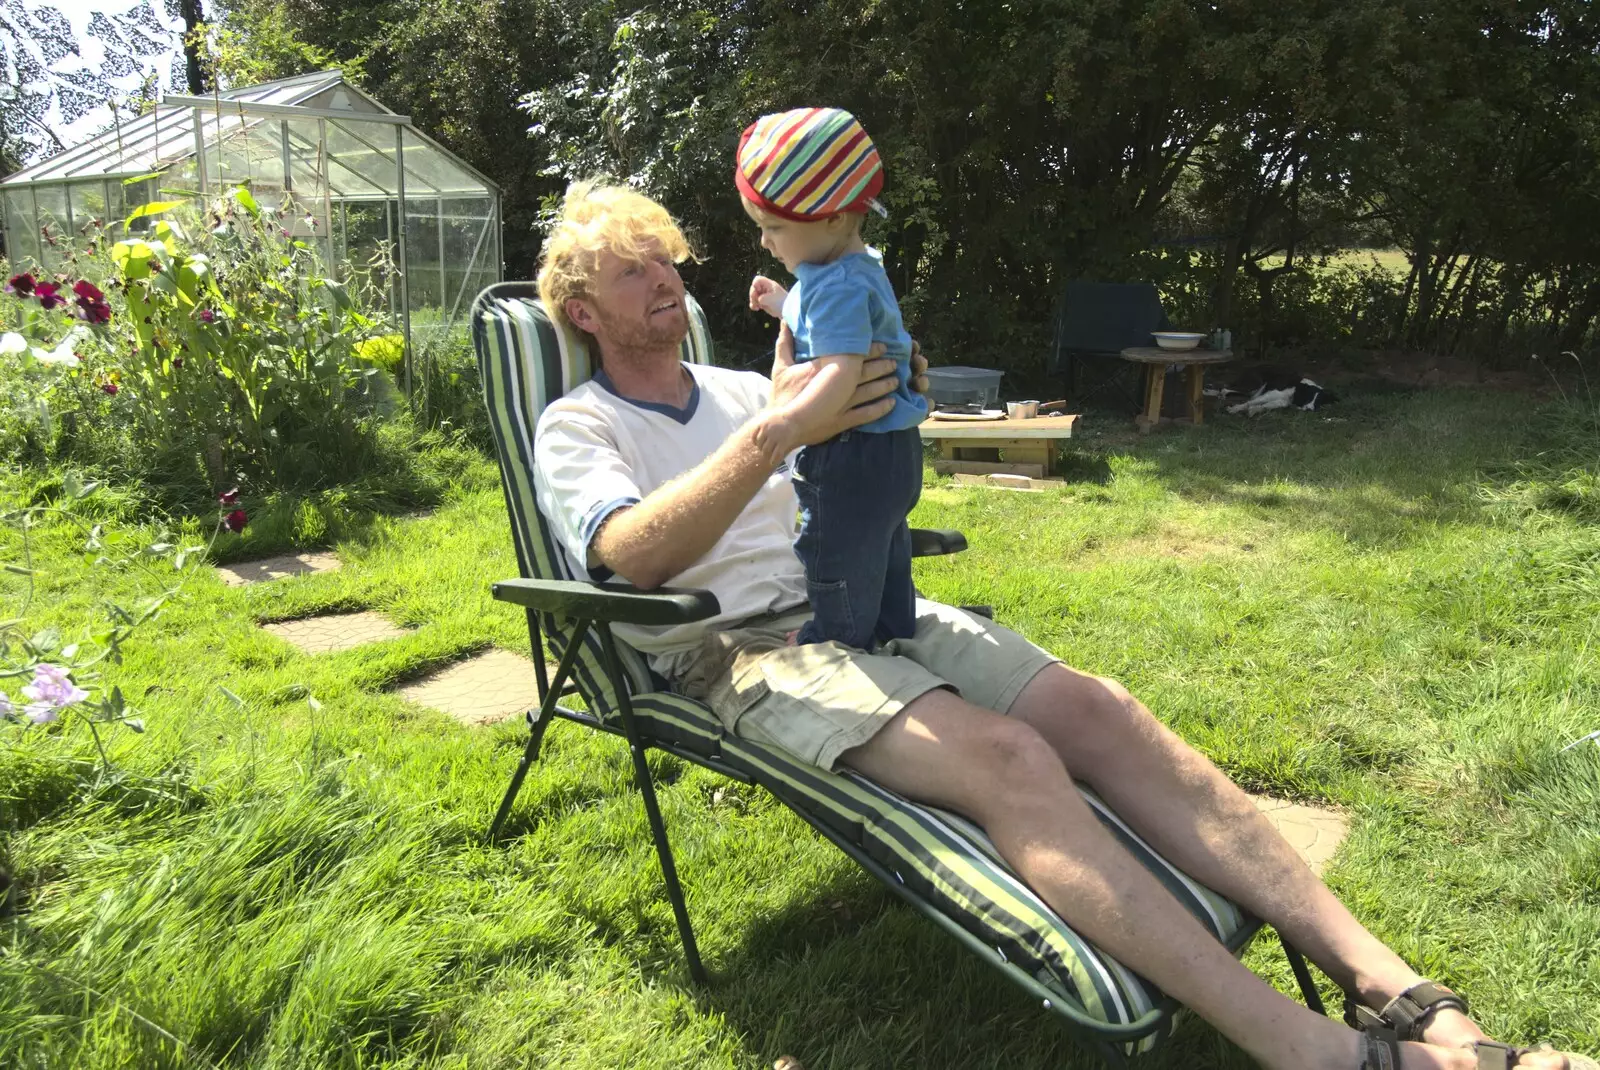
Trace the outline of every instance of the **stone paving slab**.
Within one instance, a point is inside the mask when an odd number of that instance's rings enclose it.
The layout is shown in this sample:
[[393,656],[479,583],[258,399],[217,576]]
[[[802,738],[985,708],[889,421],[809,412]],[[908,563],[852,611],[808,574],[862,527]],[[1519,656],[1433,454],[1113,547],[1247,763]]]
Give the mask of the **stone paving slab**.
[[343,564],[335,554],[323,552],[276,556],[252,561],[239,562],[215,568],[218,575],[228,586],[240,586],[292,576],[337,570]]
[[324,615],[262,625],[264,630],[284,639],[307,653],[317,654],[337,651],[407,635],[409,631],[396,626],[379,614],[372,612]]
[[1321,874],[1348,832],[1348,820],[1337,812],[1262,796],[1252,796],[1255,803],[1316,874]]
[[488,725],[519,715],[539,704],[533,663],[527,657],[497,649],[490,650],[454,664],[398,690],[398,694],[415,703],[440,710],[468,725]]

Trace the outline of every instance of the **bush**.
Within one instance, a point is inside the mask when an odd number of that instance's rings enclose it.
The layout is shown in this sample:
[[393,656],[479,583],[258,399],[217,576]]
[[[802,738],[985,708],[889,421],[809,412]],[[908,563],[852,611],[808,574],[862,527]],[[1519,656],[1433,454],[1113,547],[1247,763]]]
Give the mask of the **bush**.
[[[64,261],[69,274],[53,279],[24,272],[14,276],[0,311],[0,324],[8,328],[0,361],[0,444],[23,459],[76,461],[177,490],[175,497],[193,500],[239,481],[286,491],[311,491],[343,482],[381,464],[375,435],[390,392],[380,369],[391,331],[361,294],[330,277],[311,244],[294,237],[282,212],[258,205],[247,189],[237,188],[201,209],[176,201],[146,205],[122,224],[123,241],[92,230]],[[80,276],[71,299],[60,300],[73,275]]]

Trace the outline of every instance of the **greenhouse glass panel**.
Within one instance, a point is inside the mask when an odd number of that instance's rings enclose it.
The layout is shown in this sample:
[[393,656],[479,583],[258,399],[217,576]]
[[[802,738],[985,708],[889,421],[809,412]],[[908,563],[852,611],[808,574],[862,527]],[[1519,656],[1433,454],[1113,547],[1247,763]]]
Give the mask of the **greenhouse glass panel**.
[[81,234],[95,221],[105,219],[104,186],[101,181],[74,183],[66,187],[67,191],[74,236]]
[[14,264],[29,260],[36,262],[41,259],[31,191],[24,189],[5,192],[5,210],[8,247],[8,255]]
[[393,127],[387,124],[339,119],[331,119],[326,121],[328,153],[334,165],[335,183],[345,200],[392,199],[399,195],[399,179],[395,157],[395,137]]

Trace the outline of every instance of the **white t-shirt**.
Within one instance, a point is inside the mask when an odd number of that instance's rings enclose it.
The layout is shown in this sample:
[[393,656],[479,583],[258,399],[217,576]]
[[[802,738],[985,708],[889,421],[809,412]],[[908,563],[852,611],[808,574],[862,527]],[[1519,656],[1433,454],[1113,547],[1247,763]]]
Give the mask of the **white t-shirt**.
[[[612,392],[603,374],[549,405],[538,420],[534,448],[536,498],[573,575],[605,578],[603,569],[591,570],[590,543],[603,520],[619,507],[637,503],[660,486],[705,461],[737,429],[768,404],[771,383],[760,374],[684,364],[696,382],[686,409],[625,399]],[[708,589],[718,598],[721,614],[702,622],[668,627],[616,626],[617,636],[649,656],[654,669],[670,679],[680,675],[707,632],[750,617],[791,608],[807,600],[803,569],[793,550],[799,504],[786,465],[772,475],[711,550],[669,581],[671,586]]]

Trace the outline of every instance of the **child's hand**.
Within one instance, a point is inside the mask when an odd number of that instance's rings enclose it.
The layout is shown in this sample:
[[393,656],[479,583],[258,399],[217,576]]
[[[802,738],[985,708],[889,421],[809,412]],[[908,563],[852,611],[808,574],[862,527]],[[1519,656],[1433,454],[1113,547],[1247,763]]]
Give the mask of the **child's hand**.
[[753,278],[749,293],[749,308],[755,311],[764,311],[774,318],[781,318],[783,304],[789,292],[774,280],[758,275]]

